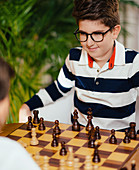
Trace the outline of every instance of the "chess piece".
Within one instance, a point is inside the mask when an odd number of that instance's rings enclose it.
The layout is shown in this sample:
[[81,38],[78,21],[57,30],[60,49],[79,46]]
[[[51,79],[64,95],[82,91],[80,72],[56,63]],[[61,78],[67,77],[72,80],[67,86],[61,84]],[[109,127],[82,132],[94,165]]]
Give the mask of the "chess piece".
[[74,169],[75,170],[79,170],[80,165],[79,164],[79,158],[74,158],[74,167],[73,165]]
[[38,165],[39,167],[40,165],[40,153],[38,152],[36,152],[35,157],[35,161]]
[[87,114],[89,115],[87,116],[88,122],[86,126],[86,131],[91,131],[89,130],[94,129],[94,127],[92,123],[92,110],[93,109],[89,108]]
[[33,123],[35,124],[39,124],[40,121],[38,116],[39,112],[38,110],[34,110],[33,112],[34,116]]
[[66,166],[65,159],[60,159],[60,165],[59,170],[66,170]]
[[124,143],[130,143],[130,138],[128,133],[128,129],[126,129],[125,132],[125,136],[123,140]]
[[48,156],[44,156],[43,159],[44,157],[43,162],[44,160],[43,165],[43,166],[42,170],[49,170],[49,163]]
[[61,130],[59,126],[59,121],[57,120],[55,120],[55,126],[53,130],[53,134],[54,132],[56,135],[60,135],[61,134]]
[[73,113],[74,114],[73,119],[74,119],[72,127],[73,132],[74,131],[80,131],[80,125],[77,119],[78,119],[78,113],[76,109],[75,109]]
[[136,139],[137,134],[135,129],[136,125],[136,123],[134,122],[130,122],[130,128],[129,135],[131,139]]
[[91,160],[91,156],[89,155],[87,155],[85,159],[85,161],[84,170],[93,170],[92,161]]
[[36,136],[36,130],[34,126],[31,131],[32,131],[31,135],[32,137],[30,143],[30,145],[38,145],[39,143],[39,142]]
[[40,121],[40,123],[38,129],[41,131],[45,130],[44,120],[41,116]]
[[95,139],[96,141],[95,133],[95,129],[92,129],[90,132],[90,134],[88,144],[89,149],[90,148],[94,148],[95,146]]
[[65,147],[65,142],[63,140],[61,143],[60,155],[63,156],[67,155],[67,151]]
[[96,129],[95,134],[96,140],[99,139],[97,140],[101,139],[100,131],[99,130],[99,126],[95,126],[97,127],[94,129]]
[[117,144],[117,140],[115,136],[115,130],[113,128],[111,131],[111,136],[109,140],[109,143],[112,144]]
[[96,163],[99,163],[100,161],[100,157],[98,151],[97,141],[95,144],[95,148],[92,161]]
[[134,159],[131,163],[131,170],[135,170],[136,168],[136,163]]
[[53,132],[53,139],[51,145],[53,147],[57,147],[58,146],[58,142],[56,136],[55,132],[54,134]]
[[30,116],[28,116],[28,119],[27,130],[31,130],[33,127],[32,121],[32,117]]
[[73,153],[73,147],[69,147],[68,149],[69,153],[68,154],[67,161],[66,162],[68,167],[73,167],[73,162],[74,158]]

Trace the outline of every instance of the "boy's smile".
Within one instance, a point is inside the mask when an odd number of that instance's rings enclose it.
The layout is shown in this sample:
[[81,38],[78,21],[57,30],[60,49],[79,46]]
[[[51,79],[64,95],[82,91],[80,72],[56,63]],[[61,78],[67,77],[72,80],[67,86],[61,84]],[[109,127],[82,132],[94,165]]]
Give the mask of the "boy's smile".
[[112,30],[109,31],[110,28],[101,23],[100,20],[93,21],[91,20],[80,20],[79,23],[79,31],[84,32],[90,34],[93,32],[101,32],[103,33],[107,31],[108,29],[108,32],[104,35],[104,39],[100,42],[96,42],[92,40],[91,36],[89,34],[87,41],[85,42],[81,42],[82,47],[86,50],[89,55],[95,60],[100,67],[104,67],[103,66],[108,60],[111,56],[113,52],[114,41],[117,37],[119,33],[120,29],[120,27],[119,25],[115,26]]

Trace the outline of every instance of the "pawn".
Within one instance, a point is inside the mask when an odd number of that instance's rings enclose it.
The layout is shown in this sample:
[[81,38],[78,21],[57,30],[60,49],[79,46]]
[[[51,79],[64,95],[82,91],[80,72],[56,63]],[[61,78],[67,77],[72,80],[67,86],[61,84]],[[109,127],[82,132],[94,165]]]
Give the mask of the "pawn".
[[58,146],[58,142],[56,136],[56,135],[57,134],[53,133],[53,139],[51,143],[52,148],[53,147],[57,147]]
[[40,123],[38,129],[41,131],[45,130],[44,120],[41,116],[40,121]]
[[56,133],[56,135],[60,135],[61,134],[61,130],[59,126],[59,121],[57,120],[55,120],[55,126],[53,130],[54,133]]
[[101,139],[100,131],[99,130],[99,126],[95,126],[97,127],[94,129],[96,129],[95,134],[96,139],[99,139],[97,140]]
[[79,158],[74,158],[74,167],[73,165],[74,170],[79,170],[80,165],[79,164]]
[[100,161],[100,157],[98,151],[97,141],[95,144],[95,148],[92,161],[95,163],[99,163]]
[[130,128],[129,135],[131,139],[136,139],[136,134],[137,136],[135,128],[136,127],[136,123],[134,122],[130,122]]
[[109,140],[109,143],[112,144],[117,144],[117,140],[115,136],[115,130],[113,128],[111,131],[111,136]]
[[94,129],[94,127],[92,123],[92,110],[93,109],[89,108],[87,114],[89,115],[87,116],[88,122],[86,126],[86,131],[91,131],[89,130]]
[[34,110],[33,112],[34,116],[33,123],[35,124],[39,124],[40,121],[38,116],[39,112],[38,110]]
[[65,147],[65,142],[63,140],[61,143],[60,155],[63,156],[67,155],[67,151]]
[[131,170],[135,170],[136,168],[136,163],[134,159],[131,163]]
[[84,170],[93,170],[92,161],[91,160],[91,156],[90,155],[86,155],[85,160]]
[[68,149],[69,151],[68,155],[67,160],[66,162],[68,167],[73,167],[73,162],[74,158],[73,153],[73,147],[69,147]]
[[124,143],[130,143],[130,138],[128,133],[128,129],[126,129],[125,132],[125,136],[123,140]]
[[43,159],[44,163],[43,161],[43,168],[41,169],[45,170],[49,170],[49,161],[48,156],[44,156]]
[[27,130],[31,130],[33,127],[32,121],[32,117],[30,116],[28,116],[28,121]]
[[66,170],[66,164],[65,159],[60,159],[60,165],[58,169],[59,170]]
[[78,113],[76,109],[75,109],[73,113],[74,114],[73,119],[74,119],[72,127],[73,132],[74,131],[80,131],[80,125],[77,119],[79,118],[78,115]]

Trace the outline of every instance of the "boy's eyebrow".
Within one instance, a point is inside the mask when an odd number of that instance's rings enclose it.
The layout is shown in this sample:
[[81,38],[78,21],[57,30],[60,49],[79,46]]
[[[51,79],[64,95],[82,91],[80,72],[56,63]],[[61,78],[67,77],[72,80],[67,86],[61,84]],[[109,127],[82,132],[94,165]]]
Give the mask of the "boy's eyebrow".
[[[103,33],[105,31],[103,30],[97,30],[95,31],[91,32],[93,33]],[[88,33],[84,31],[79,29],[79,32]]]

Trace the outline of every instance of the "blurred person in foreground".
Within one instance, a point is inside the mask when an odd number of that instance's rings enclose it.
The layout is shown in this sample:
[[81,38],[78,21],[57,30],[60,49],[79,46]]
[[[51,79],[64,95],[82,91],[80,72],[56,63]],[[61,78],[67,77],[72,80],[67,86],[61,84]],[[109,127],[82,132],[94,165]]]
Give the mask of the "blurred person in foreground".
[[[26,150],[17,142],[8,138],[9,137],[4,137],[0,136],[0,170],[28,170],[32,169],[33,170],[40,170],[40,169]],[[2,128],[4,125],[9,114],[9,108],[10,104],[9,99],[10,79],[14,77],[15,74],[14,71],[7,62],[5,62],[1,57],[0,60],[0,130],[1,132]]]

